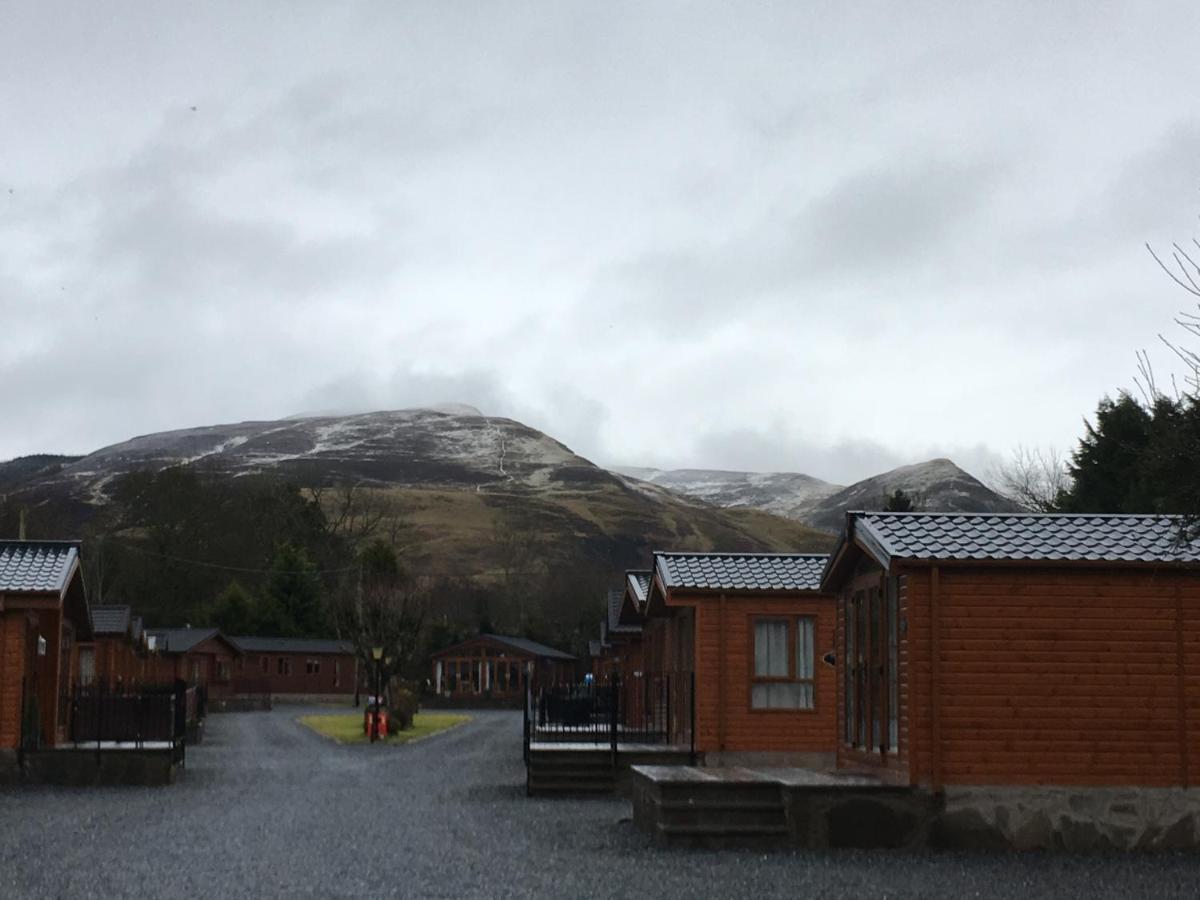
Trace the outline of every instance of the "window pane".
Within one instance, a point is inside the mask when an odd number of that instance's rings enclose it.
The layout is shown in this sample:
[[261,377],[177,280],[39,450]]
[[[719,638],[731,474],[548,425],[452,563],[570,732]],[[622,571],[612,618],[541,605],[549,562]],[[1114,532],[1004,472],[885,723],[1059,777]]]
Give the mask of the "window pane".
[[811,709],[813,704],[813,692],[812,685],[792,682],[755,684],[752,689],[752,707],[759,709],[765,708],[778,709]]
[[786,621],[757,621],[755,625],[755,675],[762,677],[787,677],[789,673],[787,653],[788,635],[788,625]]
[[800,679],[813,679],[814,627],[814,619],[805,617],[797,620],[797,654],[796,677]]

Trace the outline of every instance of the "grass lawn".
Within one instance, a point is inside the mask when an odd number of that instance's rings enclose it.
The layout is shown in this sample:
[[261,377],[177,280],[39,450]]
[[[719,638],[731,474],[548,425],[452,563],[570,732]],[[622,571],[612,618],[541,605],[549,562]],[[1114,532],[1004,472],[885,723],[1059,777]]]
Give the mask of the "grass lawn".
[[[345,714],[312,715],[299,717],[301,723],[322,735],[344,744],[369,743],[369,737],[363,730],[364,717],[362,712]],[[389,744],[403,744],[439,733],[469,721],[471,717],[466,715],[438,713],[417,713],[414,718],[413,727],[404,731],[390,733],[385,742]]]

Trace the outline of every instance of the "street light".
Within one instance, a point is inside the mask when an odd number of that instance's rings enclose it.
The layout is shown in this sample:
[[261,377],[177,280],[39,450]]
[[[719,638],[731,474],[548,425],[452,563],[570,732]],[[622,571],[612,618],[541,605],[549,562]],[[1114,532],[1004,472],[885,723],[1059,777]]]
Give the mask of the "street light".
[[375,663],[375,676],[374,709],[372,717],[370,733],[370,741],[375,742],[378,737],[380,709],[381,663],[383,656],[384,648],[380,646],[374,646],[370,652]]

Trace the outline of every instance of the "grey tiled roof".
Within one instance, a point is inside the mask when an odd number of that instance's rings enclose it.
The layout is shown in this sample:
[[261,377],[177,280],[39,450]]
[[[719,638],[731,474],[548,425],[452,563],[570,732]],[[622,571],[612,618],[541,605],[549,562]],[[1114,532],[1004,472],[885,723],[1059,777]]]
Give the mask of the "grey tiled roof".
[[621,625],[619,619],[625,593],[623,589],[610,589],[607,594],[607,632],[612,633],[636,633],[641,631],[640,626],[632,625]]
[[510,646],[514,648],[535,656],[574,661],[575,657],[555,648],[524,638],[513,637],[490,634],[486,634],[482,636]]
[[827,554],[747,554],[725,553],[655,553],[656,569],[666,589],[746,591],[787,591],[818,590],[827,558]]
[[1200,543],[1181,544],[1178,539],[1180,523],[1178,517],[1146,515],[891,513],[851,513],[850,522],[862,542],[886,558],[909,559],[1055,561],[1086,562],[1200,562]]
[[653,574],[651,570],[632,570],[627,572],[627,581],[629,588],[633,591],[634,597],[638,604],[644,604],[646,600]]
[[318,655],[323,654],[353,654],[353,646],[350,642],[330,639],[280,638],[274,637],[238,636],[230,638],[243,652],[258,653],[294,653]]
[[90,611],[93,631],[98,635],[124,634],[129,632],[131,624],[131,608],[126,605],[105,605],[101,606],[91,606]]
[[155,649],[160,652],[171,653],[185,653],[206,640],[219,634],[219,629],[211,628],[204,628],[145,629],[147,636],[155,638]]
[[27,593],[34,592],[41,593],[46,592],[61,593],[65,588],[73,566],[78,557],[78,544],[74,542],[5,540],[0,542],[0,592]]

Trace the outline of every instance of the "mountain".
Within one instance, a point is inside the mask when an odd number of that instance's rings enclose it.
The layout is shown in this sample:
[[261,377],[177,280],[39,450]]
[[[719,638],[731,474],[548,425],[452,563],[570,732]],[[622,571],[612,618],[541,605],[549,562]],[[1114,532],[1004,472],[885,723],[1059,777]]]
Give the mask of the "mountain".
[[823,530],[840,531],[848,510],[881,509],[887,497],[899,489],[911,497],[919,510],[958,512],[1011,512],[1019,510],[1015,504],[999,495],[948,459],[941,458],[899,468],[859,481],[808,506],[800,518],[806,523]]
[[801,524],[755,509],[726,510],[693,500],[665,488],[608,472],[542,432],[511,419],[488,417],[471,407],[451,404],[435,408],[377,412],[344,416],[326,415],[198,427],[139,436],[80,457],[23,467],[10,489],[9,504],[31,506],[31,524],[39,510],[69,508],[52,519],[55,531],[83,528],[93,513],[111,503],[115,479],[130,472],[186,465],[213,477],[273,476],[319,492],[330,514],[349,484],[390,517],[401,518],[410,540],[407,549],[433,574],[489,577],[504,566],[495,549],[498,529],[514,521],[539,537],[545,558],[569,566],[581,560],[613,571],[644,564],[653,549],[721,549],[747,551],[819,550],[829,546],[829,538]]
[[138,469],[155,470],[174,465],[194,465],[206,471],[237,475],[272,472],[311,487],[351,481],[377,486],[445,486],[475,489],[534,489],[581,480],[615,480],[611,476],[546,435],[512,420],[486,417],[469,406],[452,409],[415,409],[340,416],[321,416],[198,427],[140,436],[96,451],[77,460],[46,479],[99,502],[104,499],[106,486],[115,476]]
[[47,454],[36,454],[0,462],[0,494],[36,479],[56,474],[65,466],[76,462],[80,457],[74,456]]
[[633,479],[637,479],[725,509],[748,508],[759,509],[802,522],[825,531],[840,531],[846,510],[881,508],[887,496],[900,489],[913,498],[919,509],[932,511],[987,512],[1015,511],[1017,507],[947,459],[935,459],[885,472],[844,487],[799,473],[760,473],[694,469],[664,470],[649,468],[617,467],[613,470]]
[[634,467],[614,467],[612,470],[720,507],[747,507],[760,509],[789,518],[803,518],[804,511],[817,501],[841,490],[842,486],[829,483],[808,475],[796,473],[761,473],[698,469],[664,470]]

